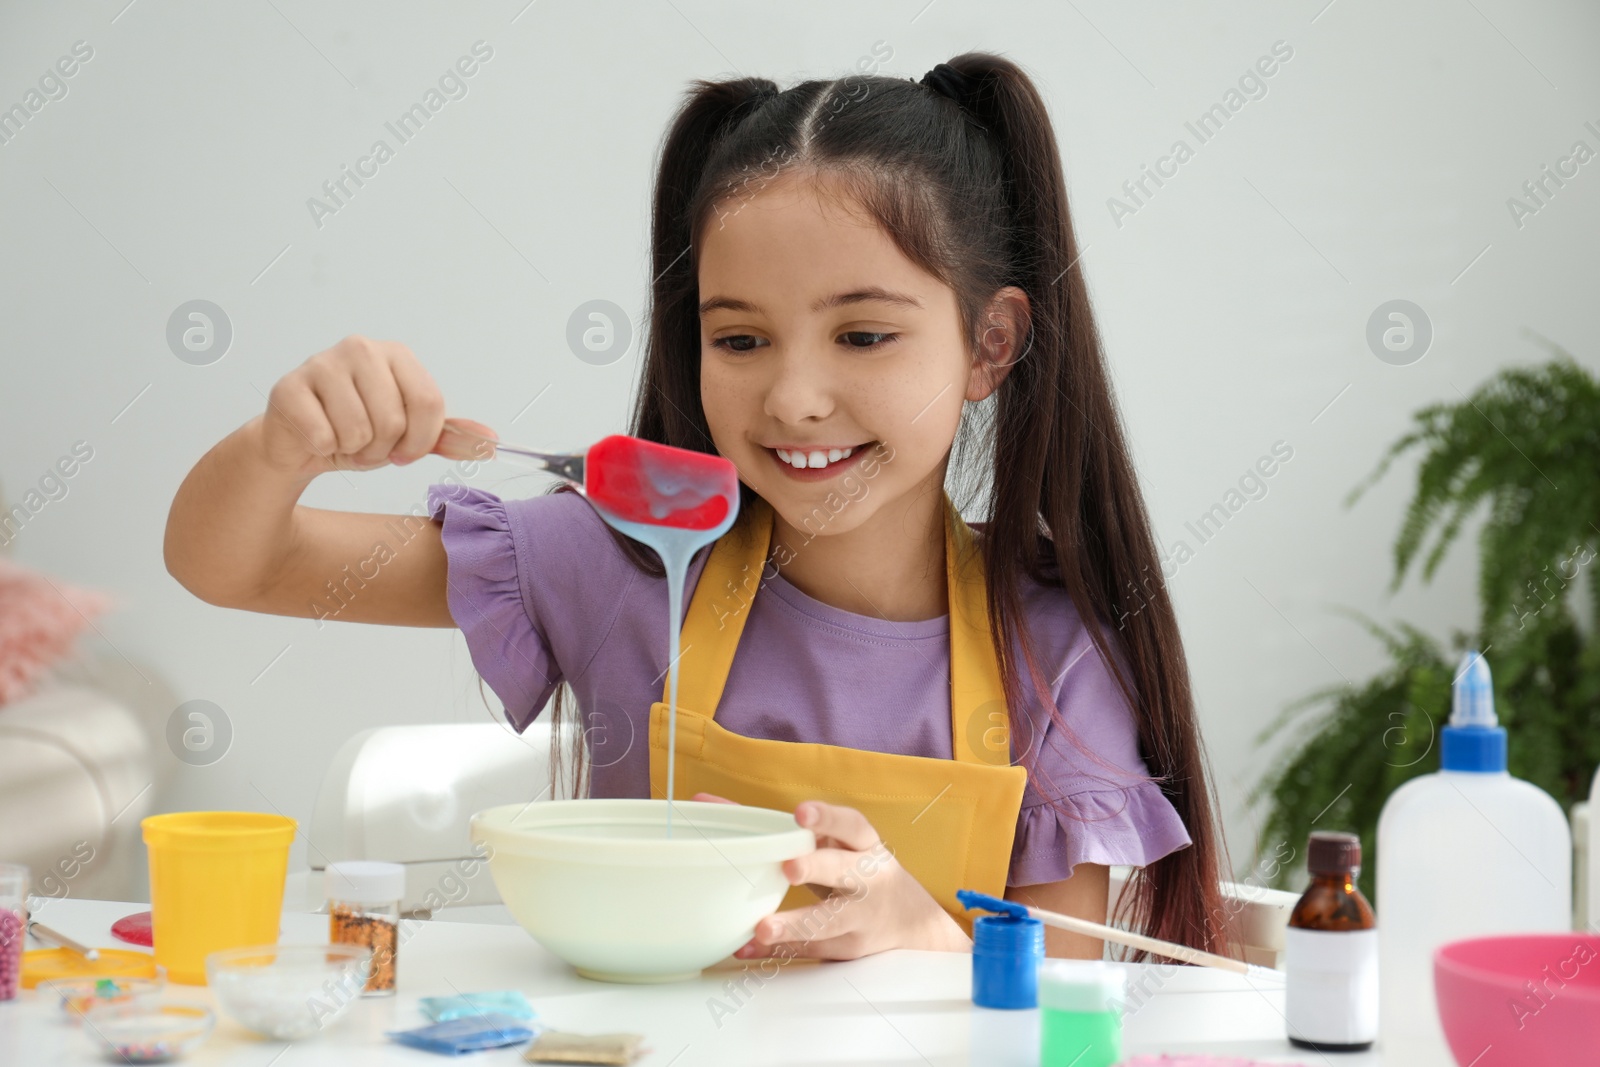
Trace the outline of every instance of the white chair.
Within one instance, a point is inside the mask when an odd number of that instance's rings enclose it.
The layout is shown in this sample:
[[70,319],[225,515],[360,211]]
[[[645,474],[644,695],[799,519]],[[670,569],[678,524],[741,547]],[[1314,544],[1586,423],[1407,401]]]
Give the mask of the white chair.
[[[550,799],[553,793],[549,771],[551,728],[547,722],[536,722],[520,735],[502,723],[416,725],[373,728],[354,735],[337,752],[325,776],[313,812],[307,854],[310,870],[291,875],[285,899],[286,907],[315,911],[325,903],[322,882],[327,863],[355,859],[393,861],[406,866],[407,884],[401,911],[422,915],[450,907],[452,920],[509,921],[481,854],[472,847],[468,821],[473,813],[497,805]],[[570,788],[562,789],[561,799],[571,796]],[[574,754],[569,740],[567,760]]]
[[0,709],[0,860],[29,866],[36,911],[54,897],[135,899],[146,890],[142,875],[143,849],[138,823],[151,809],[158,771],[144,727],[135,714],[111,696],[83,687],[51,684]]

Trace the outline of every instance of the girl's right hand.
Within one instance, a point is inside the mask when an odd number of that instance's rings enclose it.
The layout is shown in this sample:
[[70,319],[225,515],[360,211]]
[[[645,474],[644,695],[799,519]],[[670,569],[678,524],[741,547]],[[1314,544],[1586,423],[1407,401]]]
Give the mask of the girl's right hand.
[[[352,335],[312,357],[278,381],[271,390],[261,426],[261,443],[267,463],[287,473],[309,477],[330,470],[370,470],[392,463],[404,466],[433,451],[455,459],[487,458],[485,446],[446,431],[443,397],[431,376],[405,344]],[[453,420],[474,431],[494,436],[488,427],[465,420]]]

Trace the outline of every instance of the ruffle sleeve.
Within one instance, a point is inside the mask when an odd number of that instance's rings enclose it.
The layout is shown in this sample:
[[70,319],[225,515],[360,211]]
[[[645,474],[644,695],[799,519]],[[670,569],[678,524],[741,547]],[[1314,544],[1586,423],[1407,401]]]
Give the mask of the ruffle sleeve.
[[[1017,823],[1007,884],[1034,885],[1066,880],[1079,863],[1143,867],[1193,843],[1181,817],[1141,756],[1134,714],[1111,670],[1065,595],[1055,590],[1047,610],[1042,604],[1039,616],[1048,620],[1043,644],[1055,654],[1053,693],[1056,714],[1045,719],[1046,705],[1021,745],[1030,754],[1023,758],[1014,739],[1014,754],[1030,771]],[[1117,637],[1107,634],[1113,656],[1124,656]]]
[[532,610],[519,570],[519,555],[507,505],[494,494],[463,485],[434,485],[429,488],[428,505],[432,519],[442,522],[442,539],[447,558],[447,603],[452,617],[463,633],[474,667],[504,704],[508,721],[520,733],[532,722],[562,679],[550,642]]
[[1179,815],[1157,783],[1146,781],[1125,788],[1091,790],[1059,798],[1053,804],[1042,798],[1034,805],[1025,804],[1019,815],[1007,885],[1035,885],[1067,879],[1078,863],[1145,866],[1192,843]]

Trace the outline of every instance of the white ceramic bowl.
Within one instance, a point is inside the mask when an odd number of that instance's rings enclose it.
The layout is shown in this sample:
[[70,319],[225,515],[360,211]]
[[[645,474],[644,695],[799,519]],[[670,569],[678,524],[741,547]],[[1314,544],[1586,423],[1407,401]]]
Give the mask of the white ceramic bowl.
[[549,950],[575,966],[585,977],[618,982],[659,982],[687,978],[729,955],[751,937],[756,921],[776,910],[789,886],[780,864],[815,850],[815,834],[796,825],[792,813],[762,808],[682,800],[673,803],[673,837],[666,838],[666,801],[636,799],[586,799],[504,805],[479,812],[471,818],[471,838],[488,846],[489,869],[502,899],[518,923]]
[[349,944],[281,944],[244,947],[211,953],[204,959],[209,983],[223,1012],[250,1030],[280,1040],[296,1040],[310,1036],[338,1020],[362,993],[370,971],[372,948]]

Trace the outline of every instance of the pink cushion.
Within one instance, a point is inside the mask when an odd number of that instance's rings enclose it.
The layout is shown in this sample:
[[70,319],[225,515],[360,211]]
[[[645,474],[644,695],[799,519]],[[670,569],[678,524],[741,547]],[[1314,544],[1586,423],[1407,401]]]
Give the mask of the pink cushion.
[[51,666],[69,654],[78,635],[91,626],[90,620],[102,614],[109,606],[109,599],[98,592],[82,589],[43,576],[18,564],[0,557],[0,706],[30,694]]

